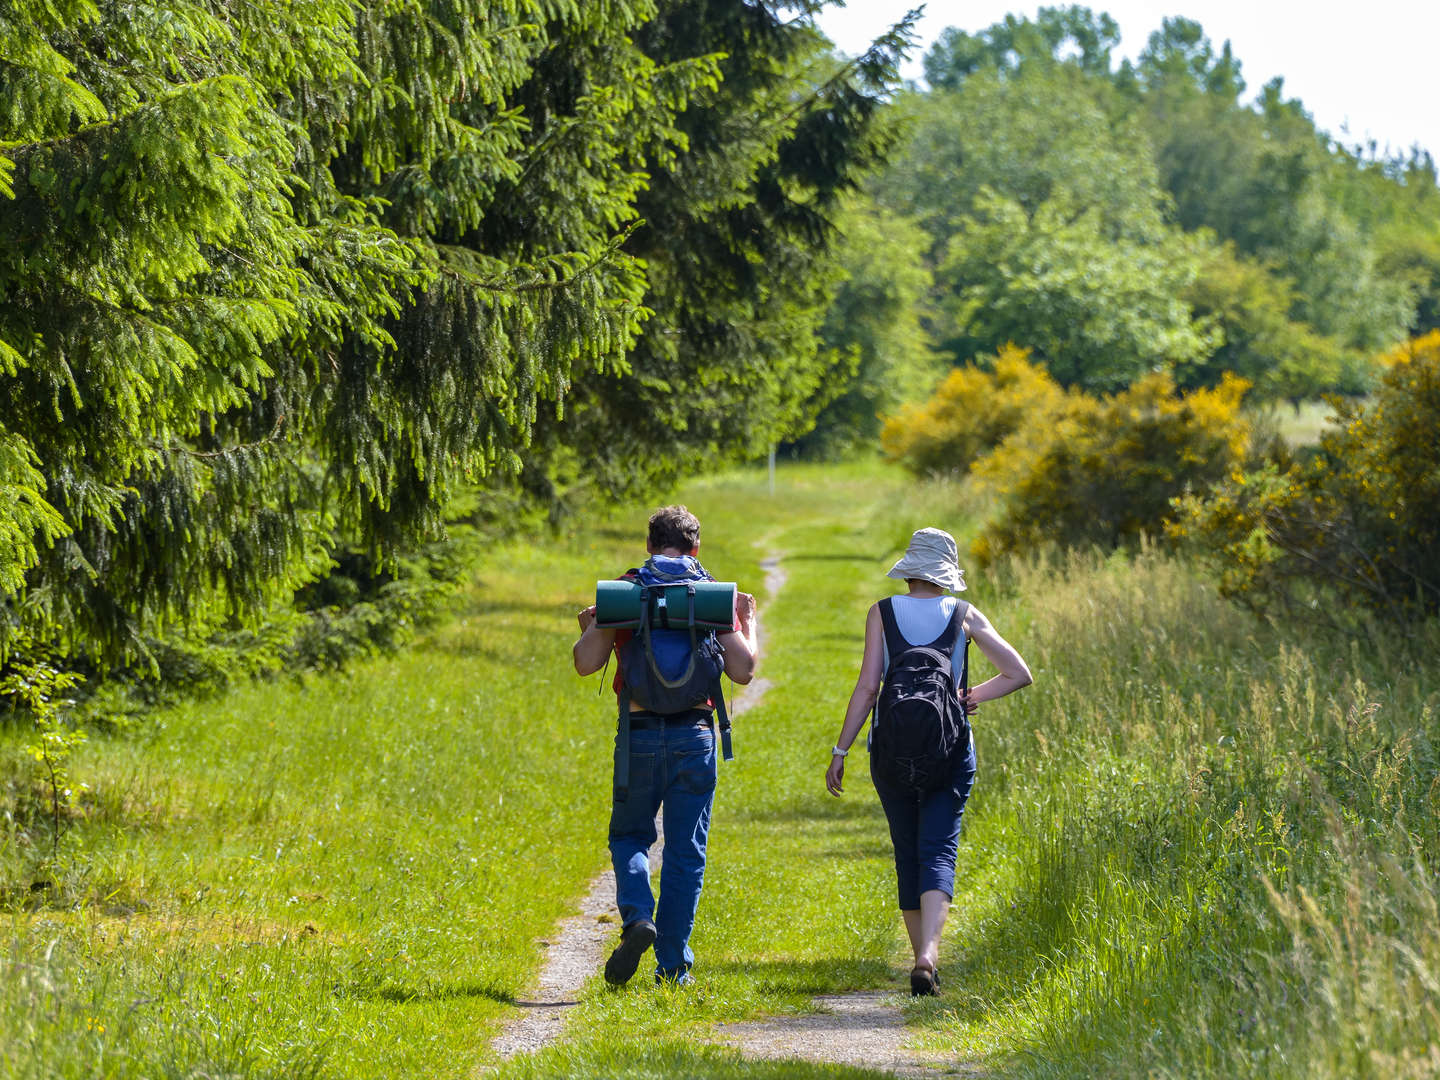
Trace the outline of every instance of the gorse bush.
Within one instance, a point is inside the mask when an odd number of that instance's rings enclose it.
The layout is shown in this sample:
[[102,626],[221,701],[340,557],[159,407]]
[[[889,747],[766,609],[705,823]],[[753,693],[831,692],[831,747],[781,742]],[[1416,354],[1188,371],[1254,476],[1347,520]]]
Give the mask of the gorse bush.
[[930,401],[905,408],[885,422],[880,439],[886,455],[917,475],[964,473],[1022,425],[1052,416],[1066,398],[1063,391],[1044,369],[1029,362],[1029,350],[1010,345],[1002,347],[989,366],[969,366],[955,369],[941,383]]
[[1000,502],[999,512],[974,543],[973,552],[984,563],[1000,553],[1048,543],[1072,546],[1095,544],[1107,547],[1137,541],[1144,532],[1160,532],[1174,498],[1207,488],[1232,473],[1242,461],[1248,444],[1248,426],[1238,410],[1248,383],[1228,374],[1217,387],[1181,396],[1167,373],[1143,377],[1124,392],[1102,398],[1070,394],[1061,409],[1040,422],[1024,425],[975,467],[976,475]]
[[1283,469],[1275,466],[1232,478],[1207,496],[1193,495],[1181,501],[1171,535],[1192,540],[1219,568],[1222,591],[1258,608],[1318,605],[1330,595],[1400,622],[1440,614],[1440,336],[1430,334],[1380,358],[1387,367],[1378,391],[1368,405],[1334,399],[1337,420],[1310,461]]

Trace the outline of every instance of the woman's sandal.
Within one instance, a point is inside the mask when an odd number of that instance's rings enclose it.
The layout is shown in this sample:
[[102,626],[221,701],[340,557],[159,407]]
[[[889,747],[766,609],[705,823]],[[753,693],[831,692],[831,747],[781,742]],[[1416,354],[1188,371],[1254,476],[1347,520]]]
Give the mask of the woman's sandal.
[[912,996],[937,996],[939,983],[937,974],[933,969],[917,966],[911,970],[910,979]]

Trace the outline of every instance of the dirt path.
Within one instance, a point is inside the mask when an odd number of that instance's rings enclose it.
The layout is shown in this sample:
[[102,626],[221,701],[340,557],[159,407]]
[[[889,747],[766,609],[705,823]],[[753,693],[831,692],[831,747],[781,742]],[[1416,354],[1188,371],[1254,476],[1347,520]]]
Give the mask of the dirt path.
[[982,1075],[974,1066],[930,1058],[905,1048],[909,1036],[894,992],[868,991],[841,995],[821,995],[812,1000],[818,1012],[716,1026],[716,1041],[739,1049],[746,1058],[761,1060],[799,1059],[817,1063],[840,1064],[871,1069],[906,1078],[978,1077]]

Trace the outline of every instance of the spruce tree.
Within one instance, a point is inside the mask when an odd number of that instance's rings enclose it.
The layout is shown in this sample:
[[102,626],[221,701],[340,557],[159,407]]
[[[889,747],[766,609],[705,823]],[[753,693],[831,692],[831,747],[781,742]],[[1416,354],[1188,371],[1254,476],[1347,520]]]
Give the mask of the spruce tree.
[[[383,553],[434,531],[456,478],[518,467],[540,402],[559,406],[575,373],[618,370],[643,318],[641,265],[619,246],[634,222],[643,164],[682,138],[672,121],[694,88],[714,82],[715,61],[702,55],[661,67],[636,51],[628,38],[653,11],[647,4],[308,2],[101,4],[21,0],[0,13],[0,478],[0,575],[4,622],[0,659],[19,647],[83,654],[101,665],[143,654],[147,636],[177,623],[202,629],[255,615],[325,569],[337,530]],[[528,114],[514,97],[561,54],[576,75],[545,117]]]
[[543,415],[526,474],[534,491],[553,497],[568,483],[613,492],[631,490],[762,453],[769,444],[801,436],[853,371],[845,355],[824,348],[818,331],[841,275],[835,251],[841,198],[884,161],[895,131],[880,121],[917,13],[908,15],[860,57],[837,62],[807,16],[823,5],[723,0],[667,0],[635,36],[636,45],[657,63],[672,64],[707,55],[722,55],[719,85],[705,88],[679,116],[680,150],[653,169],[636,202],[645,224],[624,246],[647,266],[646,308],[652,311],[622,371],[578,379],[565,418]]

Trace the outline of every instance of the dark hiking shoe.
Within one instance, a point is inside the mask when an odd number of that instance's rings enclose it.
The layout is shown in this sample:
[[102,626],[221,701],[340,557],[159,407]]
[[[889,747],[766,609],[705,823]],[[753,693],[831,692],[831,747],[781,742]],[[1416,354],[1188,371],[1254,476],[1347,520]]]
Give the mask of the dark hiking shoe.
[[603,976],[608,984],[619,987],[625,985],[635,973],[641,958],[654,942],[657,935],[655,924],[647,920],[640,920],[623,929],[621,940],[606,962]]
[[938,976],[933,969],[918,966],[912,969],[910,976],[910,982],[912,996],[937,996],[939,992],[938,987]]

